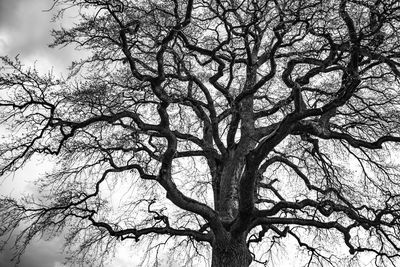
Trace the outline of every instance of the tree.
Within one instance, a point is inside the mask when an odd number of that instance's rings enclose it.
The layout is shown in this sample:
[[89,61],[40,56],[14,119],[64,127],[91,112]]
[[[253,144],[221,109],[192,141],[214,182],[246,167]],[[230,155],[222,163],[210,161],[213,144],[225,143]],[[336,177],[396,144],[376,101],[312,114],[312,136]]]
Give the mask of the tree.
[[[395,157],[400,139],[400,80],[400,4],[395,0],[283,0],[261,1],[239,0],[172,0],[168,1],[88,0],[57,0],[56,5],[61,15],[69,10],[79,13],[79,22],[69,28],[54,30],[54,46],[76,45],[89,53],[88,57],[72,64],[69,78],[59,79],[24,68],[19,61],[3,57],[3,70],[0,77],[2,122],[10,126],[14,137],[3,140],[0,148],[1,175],[14,172],[36,154],[57,161],[54,171],[42,177],[38,183],[42,196],[0,200],[1,234],[6,235],[18,227],[24,227],[15,244],[19,255],[35,236],[68,233],[67,240],[81,257],[74,258],[83,265],[90,256],[111,251],[118,240],[163,242],[174,240],[174,249],[192,249],[192,256],[198,256],[208,249],[212,251],[211,266],[249,266],[251,262],[263,262],[267,266],[273,266],[274,256],[288,241],[303,257],[300,263],[309,266],[340,266],[360,263],[360,255],[372,255],[376,266],[395,266],[399,264],[400,236],[400,186],[398,161]],[[125,193],[117,207],[113,200],[120,190]]]

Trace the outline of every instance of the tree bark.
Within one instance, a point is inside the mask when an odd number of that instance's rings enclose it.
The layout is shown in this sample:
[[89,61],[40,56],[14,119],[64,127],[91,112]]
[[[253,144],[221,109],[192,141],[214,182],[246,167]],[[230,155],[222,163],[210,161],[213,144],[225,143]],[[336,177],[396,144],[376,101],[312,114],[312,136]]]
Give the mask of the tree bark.
[[231,240],[227,242],[220,242],[214,245],[212,249],[212,267],[248,267],[252,261],[252,257],[250,251],[246,245],[245,241],[241,242],[236,240]]

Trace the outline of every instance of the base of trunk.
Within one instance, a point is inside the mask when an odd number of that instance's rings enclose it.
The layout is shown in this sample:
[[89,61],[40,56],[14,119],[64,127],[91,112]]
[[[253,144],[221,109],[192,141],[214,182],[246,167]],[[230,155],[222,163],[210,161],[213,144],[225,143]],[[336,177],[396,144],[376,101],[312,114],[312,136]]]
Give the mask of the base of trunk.
[[230,241],[232,242],[223,243],[213,246],[212,251],[212,267],[248,267],[252,261],[252,256],[245,243],[244,244],[234,241]]

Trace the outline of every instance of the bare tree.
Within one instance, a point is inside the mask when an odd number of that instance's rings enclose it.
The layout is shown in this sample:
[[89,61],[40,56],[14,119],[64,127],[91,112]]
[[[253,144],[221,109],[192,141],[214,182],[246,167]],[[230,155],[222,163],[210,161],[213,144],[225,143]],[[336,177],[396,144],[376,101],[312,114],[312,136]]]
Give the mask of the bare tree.
[[[13,136],[1,142],[1,175],[14,172],[36,154],[57,161],[54,171],[43,176],[38,183],[42,195],[18,200],[3,198],[0,203],[1,234],[9,236],[14,229],[23,227],[14,245],[20,255],[33,237],[68,233],[67,241],[76,251],[73,258],[83,265],[92,256],[112,251],[119,240],[149,241],[157,250],[158,244],[172,239],[174,248],[192,251],[190,258],[212,251],[211,266],[249,266],[252,261],[274,267],[274,256],[288,243],[303,256],[299,263],[308,266],[331,266],[358,265],[361,255],[373,255],[373,264],[380,266],[400,266],[400,186],[397,145],[400,140],[400,32],[400,3],[396,0],[273,0],[269,1],[241,0],[57,0],[55,5],[61,13],[70,10],[79,14],[79,21],[72,27],[53,31],[54,46],[75,45],[91,53],[87,58],[73,64],[69,78],[58,80],[51,75],[41,76],[33,69],[25,69],[18,60],[3,58],[3,69],[0,77],[2,122],[12,129]],[[113,198],[118,196],[121,201],[116,204]]]

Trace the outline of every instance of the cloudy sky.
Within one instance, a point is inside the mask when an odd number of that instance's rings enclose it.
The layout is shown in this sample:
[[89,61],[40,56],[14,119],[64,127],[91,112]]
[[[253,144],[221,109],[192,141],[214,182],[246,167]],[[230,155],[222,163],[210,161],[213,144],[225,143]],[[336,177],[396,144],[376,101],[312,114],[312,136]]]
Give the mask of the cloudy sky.
[[[73,57],[73,49],[49,49],[47,45],[51,42],[50,29],[58,24],[50,23],[52,13],[43,11],[52,6],[52,0],[0,0],[0,55],[14,57],[18,55],[24,64],[29,65],[35,64],[39,70],[45,72],[53,67],[55,73],[63,73]],[[19,267],[53,267],[60,266],[63,259],[61,240],[58,239],[50,241],[38,241],[27,249],[26,253],[22,258]],[[18,195],[22,192],[30,191],[31,186],[30,183],[40,171],[34,163],[27,167],[27,168],[4,181],[0,185],[0,194],[13,195]],[[0,254],[0,266],[5,267],[12,266],[10,259],[12,255],[11,251],[5,251]]]
[[48,44],[51,42],[50,29],[58,26],[62,22],[51,23],[52,12],[44,12],[52,6],[53,0],[0,0],[0,54],[12,57],[19,55],[24,62],[31,63],[36,61],[41,71],[53,67],[56,72],[62,72],[70,63],[74,53],[73,48],[65,49],[61,49],[57,48],[53,49],[48,48]]
[[[18,55],[20,60],[27,66],[35,65],[40,72],[45,73],[52,69],[55,75],[65,73],[72,60],[77,60],[82,53],[75,51],[73,47],[62,48],[49,48],[52,38],[50,34],[50,30],[70,22],[74,19],[65,15],[63,22],[51,22],[52,13],[43,11],[48,9],[53,5],[53,0],[0,0],[0,56],[6,55],[13,58]],[[17,267],[62,267],[64,258],[62,252],[63,238],[59,237],[50,241],[36,240],[28,247]],[[6,177],[0,177],[0,195],[16,197],[24,193],[34,193],[35,191],[32,181],[52,167],[38,159],[30,161],[22,170]],[[106,266],[131,267],[139,266],[140,258],[140,251],[132,251],[127,243],[122,243],[115,256]],[[0,252],[0,267],[15,266],[10,261],[13,255],[11,250]],[[0,139],[2,130],[0,126]]]
[[[43,12],[52,6],[53,0],[0,0],[0,56],[7,55],[11,57],[19,56],[20,60],[27,66],[34,64],[42,72],[46,72],[52,68],[55,74],[63,73],[72,60],[77,58],[77,54],[73,48],[61,49],[57,48],[53,49],[48,48],[48,44],[51,42],[50,29],[59,26],[60,22],[51,23],[52,12]],[[59,267],[64,258],[62,254],[62,238],[49,241],[35,241],[26,251],[17,267]],[[30,192],[32,189],[31,181],[39,174],[44,171],[43,163],[37,162],[32,162],[23,170],[5,180],[0,178],[0,195],[6,195],[17,196],[22,193]],[[125,255],[128,253],[123,249],[119,253],[110,266],[134,266],[130,260]],[[14,266],[9,262],[12,255],[12,251],[3,251],[0,255],[0,267]],[[64,19],[68,20],[68,16]]]

